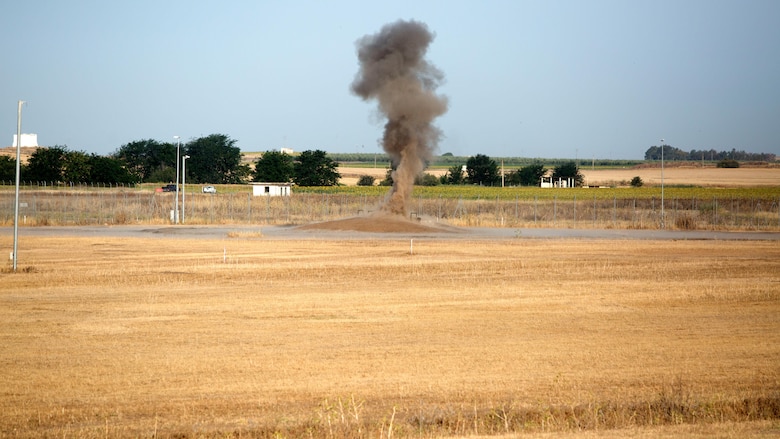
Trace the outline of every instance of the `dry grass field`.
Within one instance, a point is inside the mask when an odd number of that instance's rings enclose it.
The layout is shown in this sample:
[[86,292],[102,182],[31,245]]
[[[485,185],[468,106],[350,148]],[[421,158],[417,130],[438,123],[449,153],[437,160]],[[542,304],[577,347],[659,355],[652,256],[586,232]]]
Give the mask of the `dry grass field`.
[[437,437],[502,435],[506,437],[766,437],[780,435],[780,249],[776,242],[539,240],[523,239],[472,242],[416,239],[412,250],[409,239],[366,241],[267,240],[260,231],[211,240],[156,238],[24,238],[20,273],[1,272],[0,280],[0,437]]

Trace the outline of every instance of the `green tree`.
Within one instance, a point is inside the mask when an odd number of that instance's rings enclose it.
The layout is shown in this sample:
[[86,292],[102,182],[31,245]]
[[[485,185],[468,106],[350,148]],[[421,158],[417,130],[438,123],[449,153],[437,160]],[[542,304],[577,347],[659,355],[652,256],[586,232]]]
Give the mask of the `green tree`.
[[126,168],[123,161],[114,157],[108,157],[91,154],[88,158],[87,162],[89,169],[89,181],[97,183],[113,183],[130,184],[138,181],[138,177],[130,173]]
[[368,175],[361,175],[357,183],[357,186],[373,186],[376,180],[374,176]]
[[69,151],[65,154],[64,165],[62,171],[62,180],[66,182],[86,182],[90,181],[90,169],[88,161],[88,157],[86,153],[79,151]]
[[242,155],[239,148],[235,146],[236,141],[223,134],[213,134],[208,136],[199,138],[188,142],[185,147],[185,154],[190,156],[186,163],[187,179],[194,183],[237,184],[243,183],[250,173],[249,166],[241,163]]
[[15,181],[16,171],[15,167],[16,163],[16,159],[8,156],[0,156],[0,181],[3,181],[7,180],[11,181]]
[[63,181],[63,173],[65,161],[68,151],[67,146],[60,146],[58,145],[46,148],[41,147],[36,149],[30,157],[22,175],[22,179],[26,180],[42,182],[58,182]]
[[442,184],[448,184],[457,185],[464,184],[465,182],[464,174],[462,165],[456,164],[449,168],[447,172],[440,178]]
[[341,176],[337,170],[338,164],[328,157],[324,151],[318,150],[313,151],[309,150],[301,153],[296,159],[294,163],[294,183],[300,186],[332,186],[337,185]]
[[515,171],[510,172],[507,178],[508,184],[518,186],[539,186],[541,178],[547,171],[542,163],[538,162],[534,162]]
[[582,186],[584,180],[584,176],[580,173],[576,162],[572,161],[570,162],[562,163],[554,168],[552,176],[554,180],[561,178],[565,179],[570,178],[574,178],[574,186]]
[[[113,155],[116,158],[120,159],[125,162],[126,169],[132,174],[138,177],[137,180],[148,182],[154,182],[171,181],[175,180],[176,156],[176,144],[170,143],[161,143],[151,139],[129,142],[118,149]],[[160,180],[159,177],[153,178],[152,175],[167,175],[172,173],[164,171],[171,168],[174,176],[168,179]]]
[[716,165],[717,168],[739,168],[740,166],[738,161],[730,159],[724,159],[719,161]]
[[392,175],[393,171],[394,171],[392,167],[389,167],[386,171],[385,178],[379,182],[378,186],[392,186],[393,184]]
[[436,186],[440,184],[439,179],[435,175],[428,173],[422,173],[417,175],[414,182],[414,185],[421,186]]
[[665,144],[661,146],[652,146],[645,152],[645,160],[653,160],[660,161],[663,152],[663,157],[665,161],[684,160],[689,160],[689,154],[681,149]]
[[277,151],[267,151],[255,161],[255,169],[252,175],[253,181],[260,182],[280,182],[287,183],[291,181],[294,175],[293,157],[287,154]]
[[471,184],[476,184],[486,186],[492,186],[498,184],[500,181],[500,177],[497,163],[484,154],[478,154],[467,159],[467,182]]

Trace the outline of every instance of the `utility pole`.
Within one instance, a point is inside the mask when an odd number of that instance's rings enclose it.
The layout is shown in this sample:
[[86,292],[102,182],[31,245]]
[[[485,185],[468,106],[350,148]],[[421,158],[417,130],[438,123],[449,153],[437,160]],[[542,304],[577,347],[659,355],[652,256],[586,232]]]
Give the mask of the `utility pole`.
[[179,224],[179,210],[178,206],[179,196],[179,185],[180,177],[179,173],[180,165],[180,136],[174,136],[177,142],[176,163],[176,171],[175,192],[174,209],[174,213],[173,224]]
[[22,106],[25,102],[19,99],[18,104],[17,131],[16,144],[15,195],[14,222],[13,262],[13,271],[17,272],[18,250],[18,233],[19,211],[20,175],[20,157],[21,135]]
[[664,139],[661,139],[661,228],[664,229],[665,227],[664,204]]

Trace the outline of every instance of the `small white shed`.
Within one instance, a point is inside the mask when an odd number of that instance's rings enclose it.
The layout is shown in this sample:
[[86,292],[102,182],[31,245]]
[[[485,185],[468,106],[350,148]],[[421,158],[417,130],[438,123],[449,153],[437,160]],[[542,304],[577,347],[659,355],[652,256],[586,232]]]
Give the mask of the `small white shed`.
[[250,183],[253,187],[253,196],[290,196],[292,192],[292,183],[269,183],[260,182],[256,183]]

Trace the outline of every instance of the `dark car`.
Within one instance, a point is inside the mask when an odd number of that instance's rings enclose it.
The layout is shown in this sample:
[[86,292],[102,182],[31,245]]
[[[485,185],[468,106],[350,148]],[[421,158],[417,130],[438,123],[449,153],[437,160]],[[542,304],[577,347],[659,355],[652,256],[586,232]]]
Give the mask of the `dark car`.
[[165,192],[175,192],[177,188],[175,184],[169,184],[167,185],[162,187],[162,191]]

